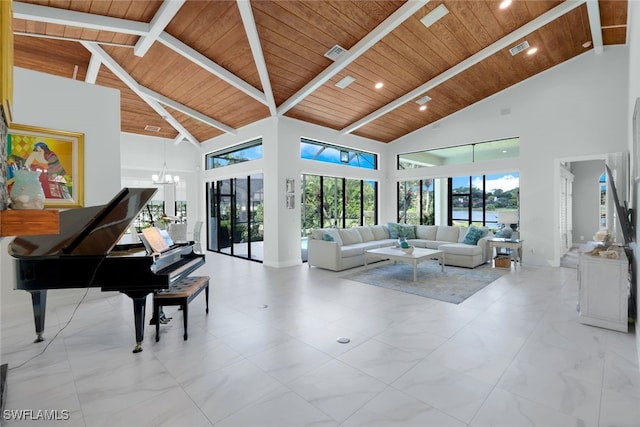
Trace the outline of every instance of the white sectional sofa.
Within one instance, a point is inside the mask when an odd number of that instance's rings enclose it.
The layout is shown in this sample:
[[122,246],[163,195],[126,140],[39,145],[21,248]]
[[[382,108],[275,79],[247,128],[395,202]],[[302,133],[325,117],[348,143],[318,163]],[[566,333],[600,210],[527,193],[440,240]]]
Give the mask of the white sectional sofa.
[[[337,271],[364,265],[364,251],[369,249],[395,245],[399,242],[393,230],[394,224],[387,225],[365,226],[344,229],[327,228],[312,230],[308,240],[308,265],[322,268]],[[445,265],[473,268],[489,261],[491,256],[486,237],[480,238],[475,245],[462,243],[468,231],[467,227],[445,226],[410,226],[402,224],[403,227],[413,227],[413,233],[409,232],[412,228],[404,228],[408,244],[418,247],[443,250],[445,257]],[[390,225],[392,229],[390,234]]]

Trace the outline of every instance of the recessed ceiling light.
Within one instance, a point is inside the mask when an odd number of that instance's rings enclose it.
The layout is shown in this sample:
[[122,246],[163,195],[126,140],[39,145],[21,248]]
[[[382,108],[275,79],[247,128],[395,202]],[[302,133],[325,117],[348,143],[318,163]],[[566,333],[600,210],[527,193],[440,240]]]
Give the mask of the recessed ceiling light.
[[527,52],[527,55],[531,55],[535,54],[538,50],[538,48],[536,47],[532,47],[534,48],[530,48]]
[[355,78],[351,76],[348,75],[346,76],[334,85],[342,89],[346,88],[349,85],[355,81]]
[[375,88],[377,89],[381,89],[384,85],[384,83],[383,82],[379,82],[375,84]]
[[582,44],[583,49],[584,48],[588,48],[591,47],[592,43],[592,41],[587,41]]
[[505,9],[509,7],[511,5],[512,1],[513,0],[504,0],[500,3],[499,8],[501,9]]
[[161,128],[157,126],[151,125],[146,125],[144,129],[144,130],[154,132],[159,132]]
[[427,105],[423,105],[419,107],[420,112],[421,111],[425,111],[427,109]]
[[448,9],[442,4],[441,4],[421,19],[421,21],[428,29],[432,25],[437,21],[449,13]]

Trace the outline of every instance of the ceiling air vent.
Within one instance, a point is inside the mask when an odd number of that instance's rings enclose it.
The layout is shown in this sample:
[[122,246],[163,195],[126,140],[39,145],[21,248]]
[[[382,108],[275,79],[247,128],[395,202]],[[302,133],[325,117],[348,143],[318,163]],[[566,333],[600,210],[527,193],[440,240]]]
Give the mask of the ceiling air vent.
[[448,10],[444,4],[440,4],[440,5],[423,17],[420,21],[428,28],[440,19],[449,13]]
[[432,99],[429,96],[425,96],[421,98],[415,101],[419,105],[423,105],[430,101]]
[[346,88],[349,85],[355,81],[355,78],[351,76],[346,76],[337,83],[334,85],[342,89]]
[[346,52],[346,49],[345,49],[338,45],[334,45],[331,49],[324,54],[324,56],[334,61],[336,61],[340,56]]
[[526,41],[523,42],[517,45],[510,49],[509,50],[512,56],[514,56],[524,50],[528,49],[530,46],[528,42]]
[[159,132],[161,128],[157,126],[150,125],[146,125],[144,129],[145,131],[158,132]]

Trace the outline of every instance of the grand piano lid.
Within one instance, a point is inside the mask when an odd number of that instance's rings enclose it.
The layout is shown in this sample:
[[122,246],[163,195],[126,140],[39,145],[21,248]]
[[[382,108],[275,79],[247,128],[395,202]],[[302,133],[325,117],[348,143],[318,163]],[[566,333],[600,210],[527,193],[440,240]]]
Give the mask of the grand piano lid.
[[18,236],[9,245],[9,253],[16,258],[29,257],[43,257],[73,255],[107,255],[117,243],[138,214],[145,206],[158,189],[154,188],[123,188],[110,202],[104,205],[84,208],[72,209],[60,212],[60,234],[53,235]]

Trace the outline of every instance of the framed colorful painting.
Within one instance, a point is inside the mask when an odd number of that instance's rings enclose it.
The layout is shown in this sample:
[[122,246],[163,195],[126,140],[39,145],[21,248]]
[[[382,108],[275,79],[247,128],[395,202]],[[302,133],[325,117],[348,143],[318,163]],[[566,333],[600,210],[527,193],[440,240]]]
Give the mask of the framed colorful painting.
[[45,208],[74,208],[83,207],[84,197],[84,133],[55,130],[17,124],[12,124],[9,128],[7,143],[7,184],[10,189],[13,184],[15,171],[21,169],[40,171],[40,180],[45,196]]

